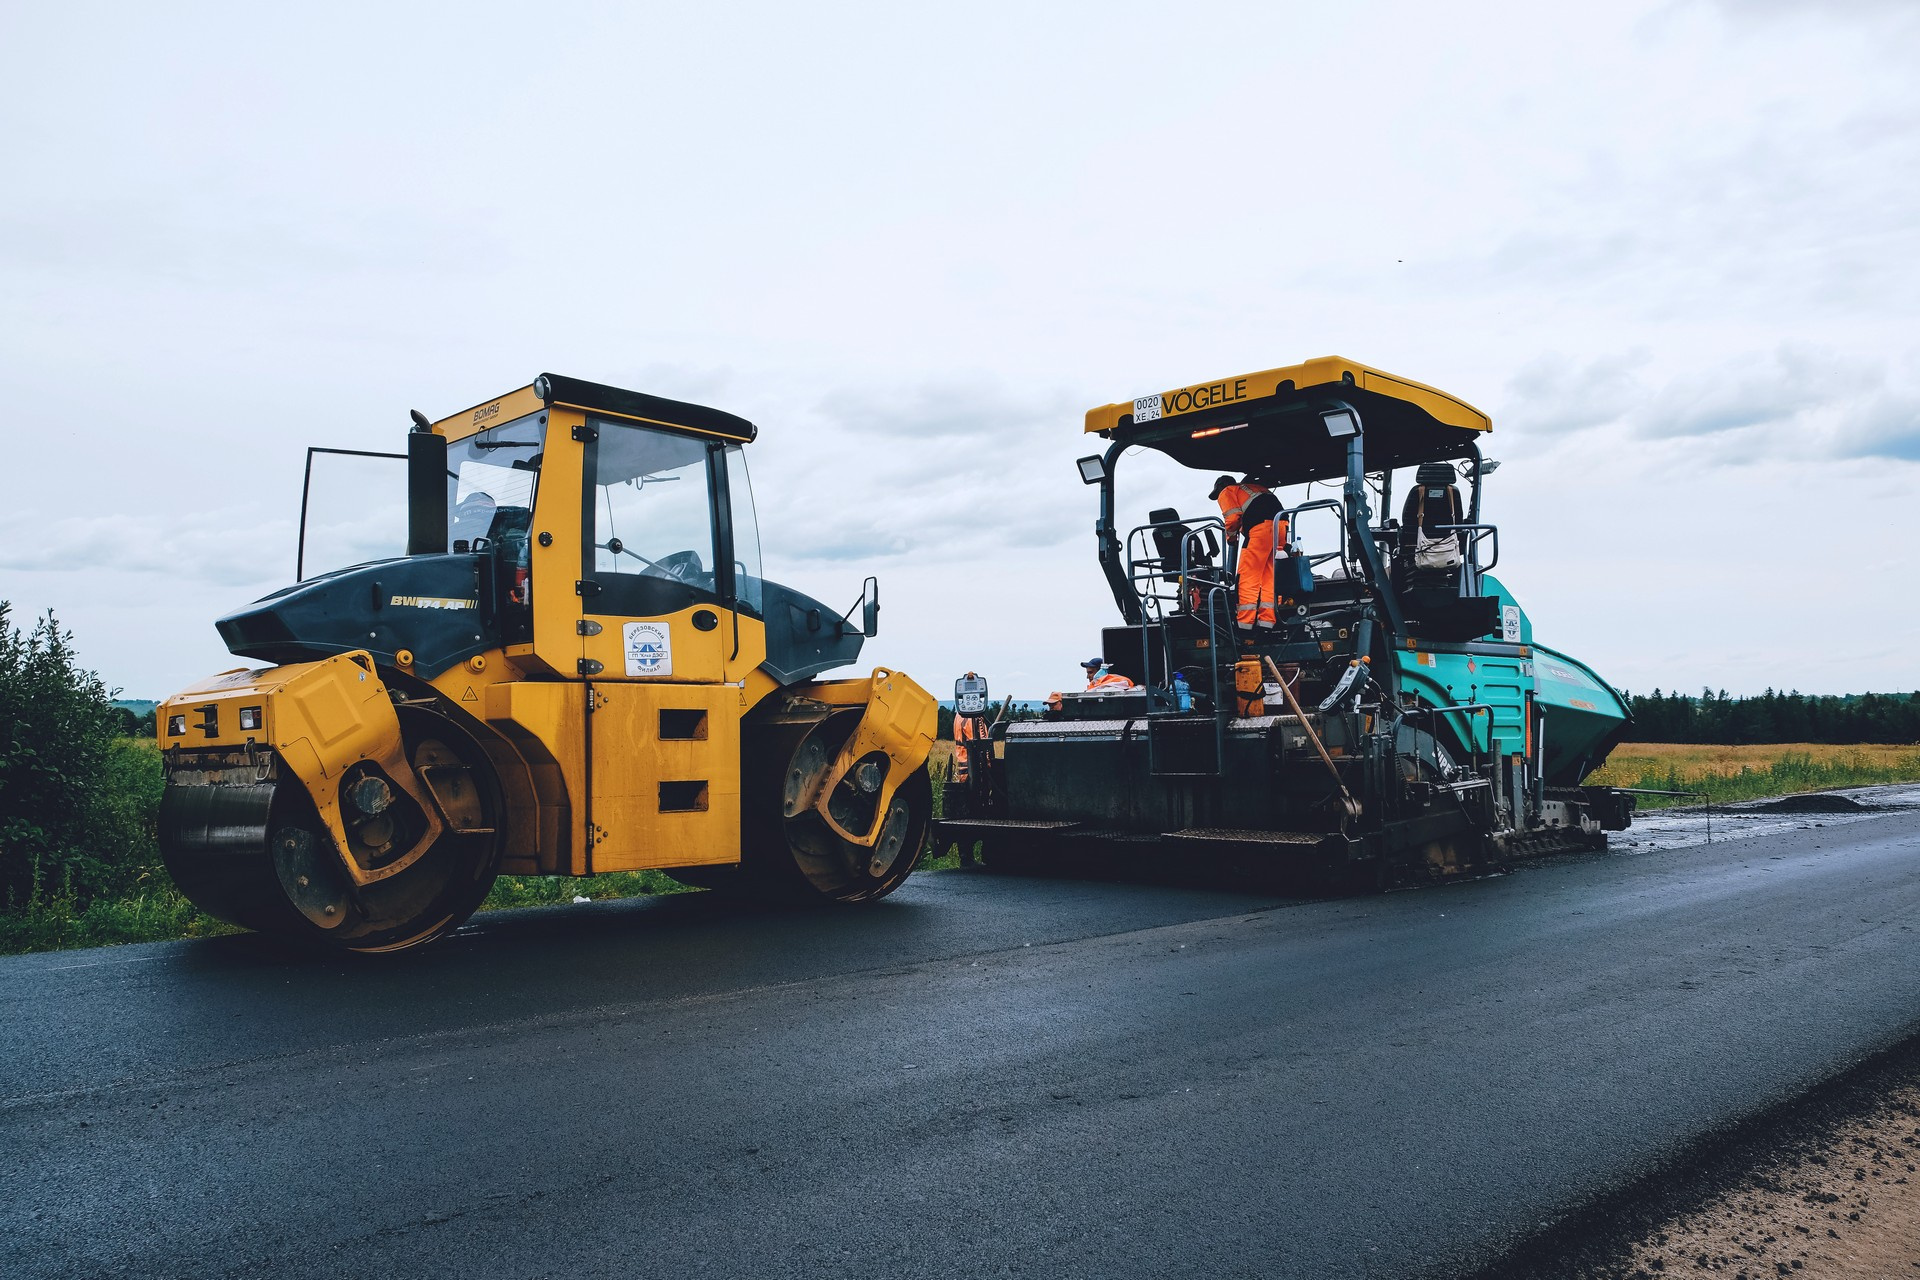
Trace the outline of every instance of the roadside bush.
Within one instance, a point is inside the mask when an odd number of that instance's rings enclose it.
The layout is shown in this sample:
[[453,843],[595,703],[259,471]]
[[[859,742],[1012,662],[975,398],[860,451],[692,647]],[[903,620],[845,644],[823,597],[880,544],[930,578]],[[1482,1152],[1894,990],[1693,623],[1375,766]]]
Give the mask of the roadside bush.
[[0,910],[22,913],[35,903],[59,898],[82,910],[99,897],[128,893],[159,865],[154,828],[162,780],[158,753],[151,742],[120,737],[123,721],[98,675],[79,667],[70,636],[49,612],[26,633],[12,624],[10,603],[0,600]]

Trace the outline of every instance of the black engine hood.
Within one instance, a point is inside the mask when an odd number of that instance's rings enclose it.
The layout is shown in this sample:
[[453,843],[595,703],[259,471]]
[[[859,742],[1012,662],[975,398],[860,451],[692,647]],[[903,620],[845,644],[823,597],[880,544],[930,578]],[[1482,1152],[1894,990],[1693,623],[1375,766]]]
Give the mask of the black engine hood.
[[501,645],[484,553],[406,556],[347,568],[288,587],[220,618],[215,624],[231,653],[277,664],[312,661],[355,649],[368,650],[382,664],[393,665],[398,650],[413,652],[412,672],[429,679],[470,656]]

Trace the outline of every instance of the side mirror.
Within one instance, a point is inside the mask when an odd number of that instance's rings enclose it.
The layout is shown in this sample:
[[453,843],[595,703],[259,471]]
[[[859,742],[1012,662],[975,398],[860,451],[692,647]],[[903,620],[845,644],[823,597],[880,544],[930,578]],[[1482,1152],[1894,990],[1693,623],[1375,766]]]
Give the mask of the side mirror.
[[877,578],[870,576],[864,581],[861,605],[862,615],[862,634],[869,639],[878,635],[879,596]]
[[1100,455],[1091,455],[1077,460],[1077,466],[1084,484],[1092,485],[1103,482],[1108,476],[1104,457]]

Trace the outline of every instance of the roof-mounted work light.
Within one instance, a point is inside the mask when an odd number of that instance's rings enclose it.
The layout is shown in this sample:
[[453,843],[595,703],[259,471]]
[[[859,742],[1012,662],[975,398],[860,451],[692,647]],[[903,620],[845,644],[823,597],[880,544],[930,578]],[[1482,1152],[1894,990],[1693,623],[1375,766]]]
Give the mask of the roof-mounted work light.
[[1090,485],[1101,483],[1108,477],[1104,458],[1100,455],[1091,455],[1077,460],[1077,464],[1083,483]]
[[1338,439],[1353,436],[1359,434],[1359,423],[1354,413],[1348,409],[1342,408],[1323,412],[1322,418],[1330,437]]

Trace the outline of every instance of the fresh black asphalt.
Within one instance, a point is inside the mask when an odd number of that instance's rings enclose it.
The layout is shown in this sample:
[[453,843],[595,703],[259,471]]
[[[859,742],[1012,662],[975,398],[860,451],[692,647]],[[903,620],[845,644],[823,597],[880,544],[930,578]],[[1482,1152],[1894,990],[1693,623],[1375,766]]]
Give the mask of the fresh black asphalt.
[[379,962],[286,958],[245,937],[0,959],[0,1276],[1390,1276],[1455,1274],[1716,1130],[1920,1031],[1920,812],[1685,848],[1566,859],[1468,883],[1342,901],[1290,902],[1196,889],[931,873],[868,911],[783,916],[735,911],[706,895],[490,914],[440,947]]

